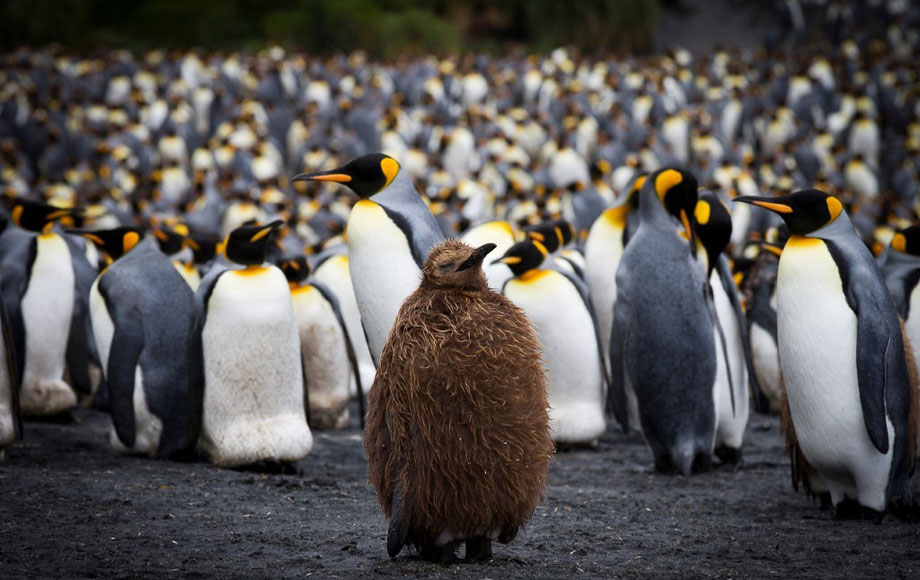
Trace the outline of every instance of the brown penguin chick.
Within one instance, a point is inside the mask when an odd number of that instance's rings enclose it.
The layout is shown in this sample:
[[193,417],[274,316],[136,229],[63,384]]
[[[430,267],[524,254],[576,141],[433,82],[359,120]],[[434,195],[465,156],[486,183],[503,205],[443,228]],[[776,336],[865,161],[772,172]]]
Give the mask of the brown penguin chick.
[[466,559],[490,559],[492,539],[509,543],[532,514],[543,494],[553,446],[549,431],[547,388],[539,341],[526,314],[506,298],[490,289],[480,264],[495,244],[487,244],[475,250],[459,241],[448,240],[432,249],[423,267],[420,287],[403,303],[385,344],[370,395],[365,440],[370,479],[377,491],[379,501],[389,521],[387,549],[392,558],[407,544],[415,545],[422,559],[441,561],[452,559],[459,544],[466,541]]

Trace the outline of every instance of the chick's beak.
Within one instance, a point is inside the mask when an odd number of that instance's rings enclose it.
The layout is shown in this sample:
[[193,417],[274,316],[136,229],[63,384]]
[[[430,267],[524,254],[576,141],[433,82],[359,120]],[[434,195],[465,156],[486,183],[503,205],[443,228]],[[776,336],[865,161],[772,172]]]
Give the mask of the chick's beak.
[[463,263],[461,263],[456,270],[458,272],[463,271],[480,265],[485,258],[492,250],[496,248],[496,244],[492,243],[487,243],[477,248]]

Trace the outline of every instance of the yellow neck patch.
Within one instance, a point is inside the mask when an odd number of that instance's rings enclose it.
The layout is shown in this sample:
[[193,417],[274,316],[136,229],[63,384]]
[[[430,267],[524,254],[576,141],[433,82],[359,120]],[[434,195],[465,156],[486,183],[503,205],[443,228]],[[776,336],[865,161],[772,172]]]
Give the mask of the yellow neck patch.
[[605,210],[602,215],[606,221],[615,227],[622,228],[625,222],[628,211],[628,205],[623,205],[611,207]]
[[794,235],[789,238],[786,244],[784,250],[789,249],[808,249],[817,247],[823,245],[824,243],[821,239],[812,237]]
[[702,225],[706,225],[709,221],[711,212],[711,208],[708,202],[704,201],[698,201],[695,207],[694,211],[694,215],[697,222]]
[[389,186],[395,178],[399,171],[400,167],[397,161],[389,157],[386,157],[380,161],[381,170],[386,177],[386,182],[381,190]]
[[677,171],[672,169],[667,169],[658,175],[655,181],[655,186],[656,192],[661,201],[663,202],[666,194],[670,189],[682,182],[683,178],[681,174]]
[[24,207],[18,204],[13,210],[11,216],[12,220],[17,226],[21,226],[21,217],[24,211]]
[[895,250],[903,253],[906,252],[906,237],[901,233],[897,233],[892,239],[891,243],[891,247]]
[[839,216],[843,209],[842,203],[837,198],[833,196],[829,196],[826,201],[829,213],[831,217],[828,223],[832,222]]
[[126,253],[135,247],[139,241],[140,237],[137,232],[130,231],[124,234],[122,240],[123,248],[123,252]]
[[539,269],[532,269],[522,274],[518,279],[521,282],[527,284],[535,283],[546,276],[550,274],[551,270]]
[[248,266],[242,269],[233,270],[236,274],[244,276],[256,276],[261,274],[267,271],[269,267],[261,266]]
[[302,284],[295,282],[289,282],[289,286],[291,294],[294,295],[305,294],[313,291],[314,287],[310,284]]

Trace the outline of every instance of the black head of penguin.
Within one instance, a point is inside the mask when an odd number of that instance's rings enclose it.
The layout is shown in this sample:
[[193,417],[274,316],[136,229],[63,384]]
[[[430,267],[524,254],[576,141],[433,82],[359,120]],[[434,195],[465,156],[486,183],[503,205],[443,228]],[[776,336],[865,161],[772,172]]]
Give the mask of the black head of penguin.
[[904,253],[912,255],[920,255],[920,225],[913,225],[897,232],[892,239],[891,244],[892,249]]
[[519,242],[511,246],[502,257],[492,262],[492,264],[496,264],[500,263],[508,265],[514,275],[519,276],[540,266],[547,256],[547,248],[541,243],[534,239]]
[[154,226],[151,231],[156,239],[162,252],[168,256],[175,254],[182,250],[185,244],[188,232],[188,228],[183,224],[177,224],[171,227],[162,227]]
[[140,228],[132,227],[120,227],[112,229],[91,231],[79,230],[68,230],[68,232],[79,235],[94,243],[99,249],[107,254],[113,261],[116,260],[135,247],[143,237],[144,233]]
[[698,198],[698,182],[694,175],[684,170],[673,168],[665,168],[654,173],[650,178],[650,182],[659,199],[669,213],[678,219],[684,227],[688,236],[692,238],[696,234],[689,219],[693,214]]
[[361,198],[367,198],[385,189],[396,177],[400,169],[399,163],[394,159],[382,153],[372,153],[353,159],[342,167],[330,170],[311,173],[298,174],[291,181],[330,181],[345,184]]
[[305,256],[295,256],[278,259],[277,265],[284,274],[289,283],[300,283],[307,279],[311,271],[309,262]]
[[229,234],[224,244],[226,257],[233,262],[243,265],[250,266],[260,265],[265,261],[265,257],[269,244],[277,231],[283,224],[283,220],[277,220],[265,225],[246,225],[238,227]]
[[74,225],[73,217],[80,211],[72,208],[61,208],[40,202],[29,200],[16,200],[13,205],[10,214],[12,222],[21,228],[36,232],[47,231],[57,221],[69,228]]
[[211,261],[217,255],[218,240],[215,236],[191,234],[184,240],[188,246],[193,250],[193,260],[195,264],[205,264]]
[[724,251],[730,241],[732,229],[731,215],[728,209],[715,193],[708,191],[704,191],[699,194],[699,198],[695,207],[694,214],[696,230],[700,240],[706,250],[710,269],[712,270],[720,253]]
[[733,201],[752,204],[769,210],[779,215],[785,222],[791,233],[795,235],[807,235],[833,222],[843,211],[843,205],[836,197],[816,189],[798,191],[787,195],[773,198],[754,196],[737,196]]

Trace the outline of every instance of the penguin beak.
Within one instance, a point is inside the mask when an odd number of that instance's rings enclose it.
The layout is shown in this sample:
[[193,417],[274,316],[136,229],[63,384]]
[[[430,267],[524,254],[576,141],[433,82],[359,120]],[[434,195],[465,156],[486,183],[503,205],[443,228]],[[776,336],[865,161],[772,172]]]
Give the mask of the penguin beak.
[[276,220],[268,224],[258,231],[250,238],[250,242],[254,243],[265,237],[271,233],[278,229],[285,223],[281,220]]
[[495,243],[487,243],[474,250],[473,252],[466,260],[457,267],[456,271],[458,272],[466,270],[480,265],[488,253],[497,247]]
[[756,196],[738,196],[731,201],[736,202],[740,202],[747,203],[761,207],[780,214],[788,214],[793,213],[793,208],[785,204],[767,200],[770,198],[764,198]]
[[760,245],[763,250],[773,254],[781,258],[782,251],[782,247],[778,245],[772,243],[766,242],[762,242]]
[[69,234],[78,235],[101,247],[105,247],[105,243],[103,239],[94,233],[92,232],[76,229],[68,229],[64,231]]
[[347,183],[352,181],[352,176],[342,172],[341,168],[331,170],[309,173],[305,173],[299,174],[292,178],[291,182],[302,181],[328,181],[342,183]]

